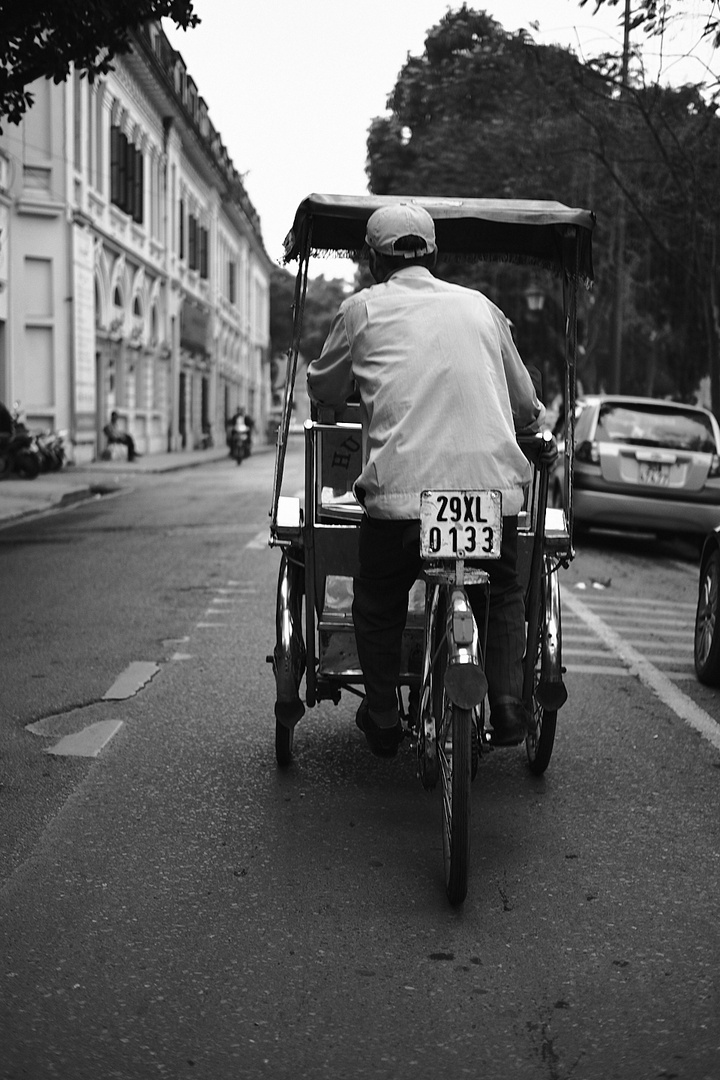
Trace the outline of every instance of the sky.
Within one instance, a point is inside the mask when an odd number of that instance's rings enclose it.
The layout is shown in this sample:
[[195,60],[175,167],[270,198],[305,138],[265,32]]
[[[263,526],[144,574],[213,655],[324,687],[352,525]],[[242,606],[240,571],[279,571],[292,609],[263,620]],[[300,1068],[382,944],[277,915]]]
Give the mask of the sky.
[[[282,262],[283,241],[292,224],[297,205],[311,192],[367,194],[365,167],[367,130],[373,118],[387,113],[386,101],[408,56],[422,54],[426,33],[449,11],[463,6],[455,0],[276,0],[195,0],[194,8],[202,23],[191,31],[179,31],[169,19],[162,22],[171,44],[180,52],[228,152],[261,219],[265,247],[273,263]],[[486,11],[508,31],[526,27],[539,44],[557,43],[573,49],[583,60],[606,51],[622,51],[622,32],[619,26],[623,5],[602,8],[595,15],[593,0],[581,8],[578,0],[476,0],[467,6]],[[645,62],[665,81],[698,82],[706,78],[708,61],[717,69],[717,58],[706,44],[695,51],[699,59],[679,61],[678,55],[692,51],[701,37],[702,17],[711,0],[686,0],[684,7],[689,13],[667,37],[661,59],[655,45],[644,45]],[[353,276],[351,265],[336,261],[315,268],[327,276]]]

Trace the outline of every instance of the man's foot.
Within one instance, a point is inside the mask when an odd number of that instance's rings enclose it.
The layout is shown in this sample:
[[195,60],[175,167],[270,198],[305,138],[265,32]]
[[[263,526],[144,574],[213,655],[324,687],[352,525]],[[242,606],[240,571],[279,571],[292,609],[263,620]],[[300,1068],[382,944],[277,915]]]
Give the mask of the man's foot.
[[395,725],[390,727],[382,727],[377,724],[370,714],[366,699],[364,699],[357,711],[356,718],[356,723],[359,729],[364,733],[369,746],[375,755],[383,757],[395,757],[398,747],[403,737],[402,727],[399,718]]
[[510,700],[495,704],[491,711],[490,721],[492,726],[492,745],[501,747],[518,745],[524,741],[528,732],[528,721],[527,712],[521,701]]

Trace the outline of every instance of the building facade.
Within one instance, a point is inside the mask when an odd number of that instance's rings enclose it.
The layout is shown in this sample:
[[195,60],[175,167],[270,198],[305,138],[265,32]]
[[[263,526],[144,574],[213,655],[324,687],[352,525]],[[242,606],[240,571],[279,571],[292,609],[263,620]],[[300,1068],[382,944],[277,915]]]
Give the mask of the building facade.
[[31,87],[35,102],[19,126],[6,125],[0,139],[0,399],[8,405],[18,400],[30,428],[68,430],[76,462],[92,461],[105,447],[103,428],[114,410],[142,453],[180,451],[224,442],[226,421],[238,408],[250,414],[264,432],[270,400],[269,328],[271,263],[263,246],[259,218],[178,52],[173,49],[159,24],[149,24],[133,38],[133,52],[114,61],[115,70],[92,85],[75,75],[60,85],[42,79]]

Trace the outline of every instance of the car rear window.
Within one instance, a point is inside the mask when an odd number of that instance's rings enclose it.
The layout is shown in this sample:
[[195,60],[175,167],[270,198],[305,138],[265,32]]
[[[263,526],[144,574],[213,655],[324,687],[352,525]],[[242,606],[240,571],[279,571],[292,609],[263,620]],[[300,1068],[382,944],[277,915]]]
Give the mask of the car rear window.
[[710,417],[704,414],[678,406],[667,407],[605,403],[600,408],[595,437],[597,441],[621,442],[635,445],[654,446],[680,450],[718,453]]

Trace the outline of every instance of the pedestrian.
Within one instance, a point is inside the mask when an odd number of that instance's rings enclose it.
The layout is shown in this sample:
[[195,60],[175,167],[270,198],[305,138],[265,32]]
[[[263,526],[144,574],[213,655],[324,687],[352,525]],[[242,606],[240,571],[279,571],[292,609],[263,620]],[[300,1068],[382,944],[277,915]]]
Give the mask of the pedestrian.
[[119,415],[116,411],[112,411],[109,423],[103,429],[110,445],[114,443],[125,445],[128,451],[128,461],[131,462],[142,455],[137,452],[133,437],[119,426]]
[[[407,616],[408,594],[421,569],[418,543],[407,546],[408,527],[419,520],[422,489],[500,489],[502,497],[503,527],[501,558],[475,564],[487,570],[490,578],[489,636],[485,662],[494,744],[515,745],[526,737],[528,718],[522,700],[522,661],[525,645],[524,596],[517,572],[517,521],[532,470],[516,439],[516,431],[536,432],[545,412],[516,348],[505,315],[482,292],[439,280],[432,272],[438,259],[434,223],[429,213],[414,203],[395,203],[375,211],[368,220],[366,234],[370,270],[376,283],[343,301],[331,325],[321,356],[308,366],[308,391],[313,402],[340,410],[355,390],[359,392],[363,433],[363,467],[353,489],[364,510],[359,537],[359,572],[354,579],[353,621],[366,692],[356,719],[374,753],[392,757],[402,737],[397,700],[402,635]],[[483,589],[472,585],[467,589],[478,625],[483,625]]]

